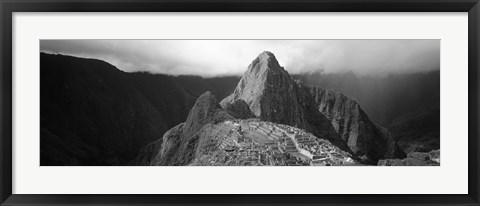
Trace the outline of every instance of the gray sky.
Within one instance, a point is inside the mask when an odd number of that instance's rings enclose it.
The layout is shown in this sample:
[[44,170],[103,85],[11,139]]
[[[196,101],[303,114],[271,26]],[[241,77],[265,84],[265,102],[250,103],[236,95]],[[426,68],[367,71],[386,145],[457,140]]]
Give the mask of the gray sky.
[[440,40],[40,40],[41,52],[56,53],[104,60],[127,72],[138,71],[148,71],[152,73],[177,74],[188,74],[206,76],[229,75],[241,75],[256,56],[263,51],[270,51],[275,54],[279,62],[289,73],[294,74],[322,70],[327,73],[352,71],[359,75],[384,75],[392,73],[403,73],[427,71],[439,69],[440,61]]

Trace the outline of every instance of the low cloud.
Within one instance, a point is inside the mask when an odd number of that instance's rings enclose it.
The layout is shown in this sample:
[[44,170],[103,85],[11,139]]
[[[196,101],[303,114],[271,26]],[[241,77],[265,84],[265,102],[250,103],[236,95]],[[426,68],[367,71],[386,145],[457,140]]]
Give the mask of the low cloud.
[[179,74],[188,74],[206,76],[240,75],[245,71],[252,60],[263,51],[269,51],[273,52],[282,66],[292,74],[317,71],[321,70],[327,73],[351,71],[359,75],[384,75],[394,73],[408,73],[428,71],[439,69],[440,63],[440,40],[40,40],[41,52],[56,53],[104,60],[127,72],[140,71],[178,75]]

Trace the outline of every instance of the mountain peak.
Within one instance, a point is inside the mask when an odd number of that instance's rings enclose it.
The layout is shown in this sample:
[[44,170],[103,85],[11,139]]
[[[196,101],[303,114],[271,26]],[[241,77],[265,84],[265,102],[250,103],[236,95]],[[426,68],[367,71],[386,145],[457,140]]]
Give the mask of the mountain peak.
[[215,105],[217,101],[215,96],[209,91],[204,92],[202,95],[201,94],[198,98],[196,102],[196,104],[201,104],[203,102],[210,102],[214,105]]
[[308,92],[297,84],[283,68],[279,65],[277,60],[272,53],[267,51],[261,53],[250,65],[247,71],[242,77],[233,93],[222,100],[220,104],[225,108],[231,108],[238,100],[242,100],[248,105],[247,109],[241,109],[248,112],[248,109],[258,118],[264,121],[290,125],[300,128],[305,129],[320,138],[331,140],[342,148],[348,149],[348,145],[343,140],[339,139],[337,134],[329,120],[314,107],[309,105],[314,102]]
[[258,58],[267,59],[276,59],[275,55],[271,52],[269,51],[264,51],[258,55]]
[[216,123],[228,119],[232,119],[233,117],[223,110],[219,104],[215,96],[209,91],[207,91],[200,96],[190,111],[184,126],[184,133],[190,134],[186,136],[191,136],[195,132],[204,125],[208,123]]
[[265,52],[260,53],[252,62],[249,66],[247,72],[250,73],[252,72],[255,73],[270,71],[278,71],[285,72],[284,68],[280,66],[275,56],[272,52],[267,51],[263,51]]
[[261,107],[260,100],[263,99],[267,99],[272,95],[279,98],[283,95],[288,93],[287,91],[294,89],[296,87],[296,83],[291,78],[288,73],[279,64],[273,53],[268,51],[264,51],[257,56],[252,62],[238,83],[236,88],[232,94],[224,99],[221,103],[222,107],[227,108],[229,104],[233,104],[236,100],[241,99],[247,104],[255,116],[260,117],[267,115]]

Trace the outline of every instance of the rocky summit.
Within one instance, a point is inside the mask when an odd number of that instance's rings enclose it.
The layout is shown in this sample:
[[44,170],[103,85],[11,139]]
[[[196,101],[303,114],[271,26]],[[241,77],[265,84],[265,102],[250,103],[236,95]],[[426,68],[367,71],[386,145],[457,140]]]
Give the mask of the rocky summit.
[[307,130],[316,136],[330,141],[344,150],[349,150],[345,141],[338,137],[338,135],[327,118],[317,110],[314,100],[308,90],[300,88],[284,68],[280,66],[274,55],[267,51],[262,53],[252,61],[247,70],[243,75],[233,93],[221,101],[222,108],[227,108],[232,104],[241,99],[245,101],[254,115],[261,120],[275,123],[284,124]]

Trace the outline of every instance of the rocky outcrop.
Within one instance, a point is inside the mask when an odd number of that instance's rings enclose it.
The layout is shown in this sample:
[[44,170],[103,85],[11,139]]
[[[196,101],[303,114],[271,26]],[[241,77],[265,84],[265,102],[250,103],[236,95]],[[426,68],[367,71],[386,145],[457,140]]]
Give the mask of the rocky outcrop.
[[314,100],[306,89],[300,87],[280,65],[274,55],[270,52],[263,52],[251,63],[239,82],[233,93],[221,101],[221,105],[225,108],[239,100],[244,100],[248,105],[253,114],[262,120],[277,123],[289,125],[304,129],[314,134],[315,136],[329,140],[344,150],[349,150],[346,142],[339,138],[336,132],[327,118],[316,109]]
[[156,150],[145,150],[146,155],[142,155],[143,150],[141,151],[139,156],[147,156],[154,157],[149,161],[148,165],[167,165],[171,164],[174,165],[178,158],[182,160],[181,155],[178,151],[182,142],[182,136],[184,123],[181,123],[166,132],[161,139],[161,147]]
[[365,113],[357,102],[347,97],[342,94],[324,89],[313,87],[309,87],[309,90],[313,95],[319,111],[329,119],[340,137],[347,142],[348,145],[352,152],[358,156],[365,156],[371,161],[375,162],[381,159],[399,157],[404,156],[389,133],[388,130],[377,125],[369,119],[368,115]]
[[[199,139],[199,133],[206,125],[218,123],[235,118],[221,108],[214,95],[210,92],[206,92],[199,97],[190,111],[186,121],[183,123],[171,129],[165,133],[162,139],[161,148],[158,149],[158,141],[154,146],[150,145],[142,149],[137,160],[136,165],[145,165],[145,162],[149,161],[148,165],[185,165],[189,163],[194,159]],[[149,148],[155,148],[157,150],[155,151]]]
[[429,152],[413,152],[409,153],[405,159],[389,159],[379,160],[378,163],[379,166],[439,166],[440,164],[440,151],[439,149],[437,150],[433,150]]
[[243,119],[254,118],[255,116],[250,109],[248,104],[242,99],[237,99],[239,100],[235,100],[233,103],[225,105],[225,107],[224,109],[230,114],[236,118],[241,119]]
[[211,92],[207,91],[199,97],[194,105],[190,111],[188,116],[185,122],[183,129],[182,137],[186,138],[190,138],[203,126],[208,123],[217,123],[228,119],[232,119],[234,118],[221,108],[215,96]]

